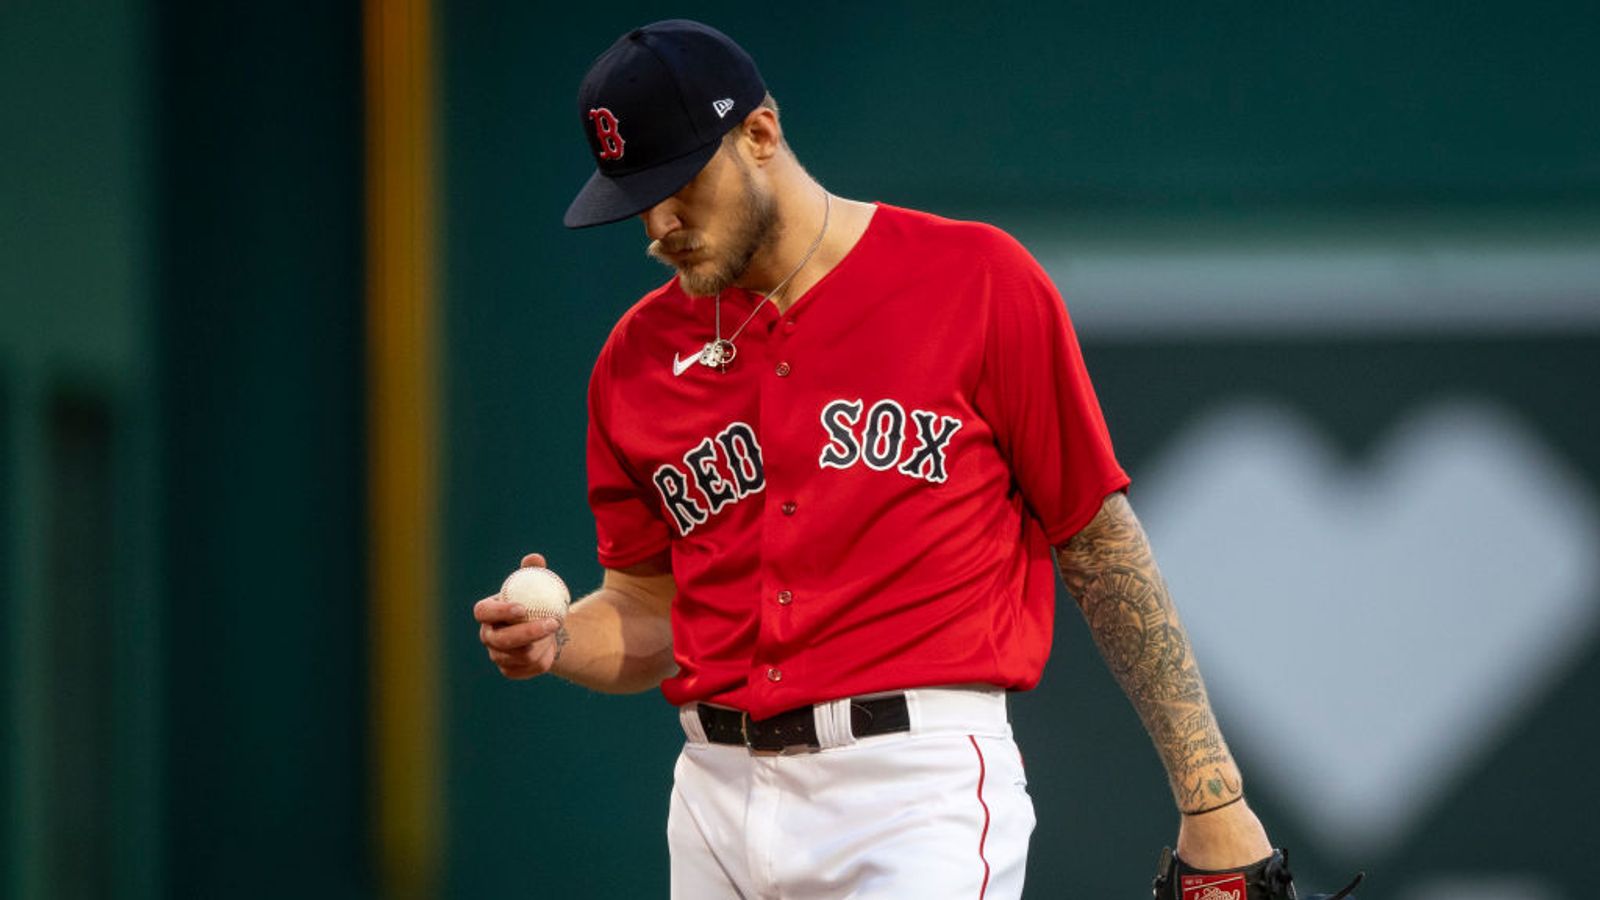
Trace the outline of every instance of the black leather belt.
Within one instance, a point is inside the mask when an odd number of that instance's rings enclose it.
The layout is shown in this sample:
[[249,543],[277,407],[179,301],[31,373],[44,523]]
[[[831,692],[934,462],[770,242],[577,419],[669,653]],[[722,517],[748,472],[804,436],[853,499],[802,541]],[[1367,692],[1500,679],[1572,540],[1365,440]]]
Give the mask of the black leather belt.
[[[698,717],[710,743],[744,746],[758,751],[780,751],[792,748],[819,749],[814,706],[806,706],[786,711],[762,720],[751,719],[745,711],[697,704]],[[907,702],[903,693],[878,698],[849,701],[851,729],[856,738],[910,731],[910,722]]]

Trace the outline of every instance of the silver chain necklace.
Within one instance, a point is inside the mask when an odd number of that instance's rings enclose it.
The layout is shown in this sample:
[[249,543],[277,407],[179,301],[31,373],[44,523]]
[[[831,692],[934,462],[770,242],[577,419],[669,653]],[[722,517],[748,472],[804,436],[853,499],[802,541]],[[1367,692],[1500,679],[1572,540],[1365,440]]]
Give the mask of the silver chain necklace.
[[774,288],[762,297],[751,313],[727,339],[721,337],[720,308],[720,291],[715,302],[715,339],[705,345],[698,357],[698,361],[705,366],[718,369],[725,374],[727,366],[737,355],[736,340],[755,317],[772,298],[779,294],[812,257],[820,245],[827,231],[831,209],[831,195],[825,191],[824,196],[825,201],[824,220],[817,236],[795,268]]

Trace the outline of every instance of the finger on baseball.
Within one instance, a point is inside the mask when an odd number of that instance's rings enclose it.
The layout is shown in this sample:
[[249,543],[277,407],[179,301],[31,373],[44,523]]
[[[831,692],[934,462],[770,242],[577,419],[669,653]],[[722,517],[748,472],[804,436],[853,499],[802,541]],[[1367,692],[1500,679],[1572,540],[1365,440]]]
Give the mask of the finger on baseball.
[[477,602],[473,609],[474,618],[481,623],[498,626],[521,623],[526,619],[526,613],[521,607],[501,600],[498,595],[492,595]]
[[553,655],[545,648],[530,647],[514,652],[501,651],[492,648],[488,649],[488,656],[505,677],[514,679],[529,678],[549,671],[553,662]]
[[547,567],[547,562],[545,557],[539,553],[529,553],[524,556],[521,561],[521,567],[525,568],[530,567]]
[[540,619],[534,621],[484,630],[480,628],[480,639],[487,647],[507,651],[514,651],[529,647],[541,640],[548,639],[558,626],[549,619]]
[[546,673],[547,669],[532,660],[509,660],[503,661],[491,660],[502,675],[508,677],[514,681],[519,681]]
[[531,648],[523,648],[517,651],[507,651],[490,648],[488,654],[490,659],[495,665],[503,670],[541,669],[539,664],[543,654]]

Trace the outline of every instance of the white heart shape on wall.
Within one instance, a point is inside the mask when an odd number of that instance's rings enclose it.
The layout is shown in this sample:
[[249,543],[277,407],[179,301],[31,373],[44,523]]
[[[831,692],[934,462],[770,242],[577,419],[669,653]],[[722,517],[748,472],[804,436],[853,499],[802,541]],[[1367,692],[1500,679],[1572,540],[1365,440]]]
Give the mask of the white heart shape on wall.
[[1510,414],[1483,402],[1439,402],[1401,422],[1364,461],[1345,461],[1311,422],[1278,405],[1234,403],[1189,426],[1135,477],[1132,494],[1195,646],[1226,735],[1249,761],[1246,779],[1269,783],[1318,835],[1354,854],[1368,853],[1395,840],[1487,750],[1528,704],[1536,702],[1593,639],[1600,620],[1600,511],[1593,488]]

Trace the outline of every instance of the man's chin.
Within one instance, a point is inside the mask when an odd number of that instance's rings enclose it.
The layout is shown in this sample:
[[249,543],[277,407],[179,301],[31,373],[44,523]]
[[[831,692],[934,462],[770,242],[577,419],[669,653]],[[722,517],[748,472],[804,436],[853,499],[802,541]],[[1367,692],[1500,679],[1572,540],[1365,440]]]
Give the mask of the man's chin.
[[717,295],[728,286],[725,279],[711,275],[679,269],[677,273],[678,283],[686,295],[697,297],[711,297]]
[[684,294],[690,297],[705,298],[716,296],[719,292],[714,290],[697,289],[686,283],[680,278],[679,282],[680,288]]

